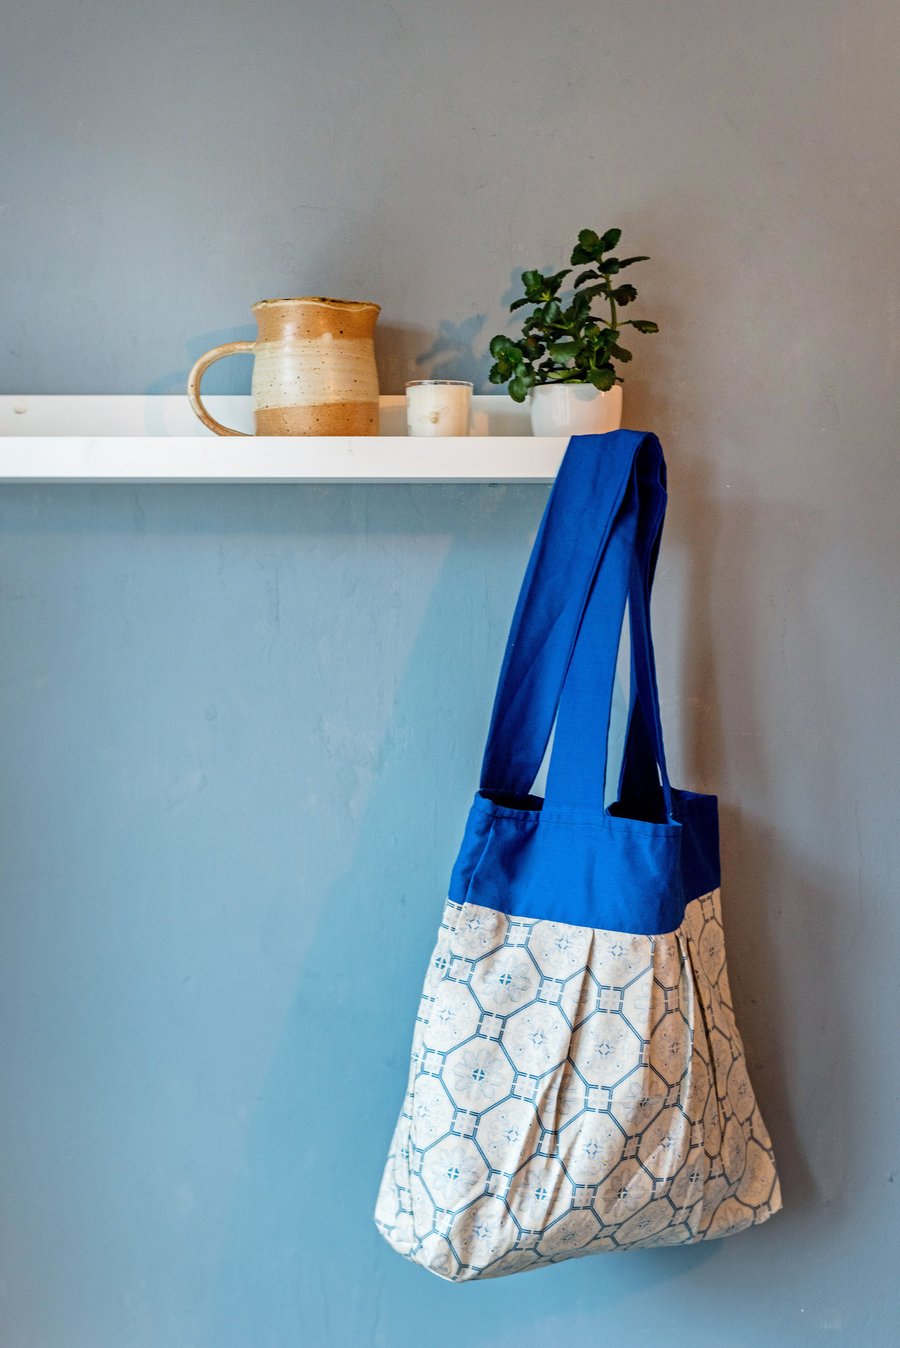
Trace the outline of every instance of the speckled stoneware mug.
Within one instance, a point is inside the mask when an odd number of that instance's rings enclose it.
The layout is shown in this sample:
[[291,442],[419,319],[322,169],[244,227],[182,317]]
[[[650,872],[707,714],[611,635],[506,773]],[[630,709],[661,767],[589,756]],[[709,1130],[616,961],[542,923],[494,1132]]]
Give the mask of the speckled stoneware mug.
[[216,422],[201,402],[200,383],[205,370],[214,362],[227,355],[251,351],[255,357],[251,387],[256,435],[374,435],[378,433],[379,393],[374,351],[374,329],[381,306],[374,303],[316,297],[266,299],[251,306],[258,325],[258,340],[232,342],[211,349],[197,361],[190,372],[187,391],[192,408],[200,420],[219,436],[244,434]]

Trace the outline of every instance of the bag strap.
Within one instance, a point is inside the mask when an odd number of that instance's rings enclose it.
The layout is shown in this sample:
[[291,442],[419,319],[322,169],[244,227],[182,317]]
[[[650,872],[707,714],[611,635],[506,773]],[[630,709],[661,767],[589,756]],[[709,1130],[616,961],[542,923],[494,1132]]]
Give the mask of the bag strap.
[[653,492],[654,510],[642,512],[628,603],[630,623],[631,653],[630,704],[619,782],[618,799],[623,806],[645,800],[648,795],[658,797],[661,785],[667,814],[672,814],[672,795],[666,765],[650,618],[650,603],[665,516],[666,502],[665,463],[660,461],[658,489]]
[[649,569],[653,543],[661,529],[666,500],[660,450],[655,455],[642,445],[634,455],[633,468],[600,569],[596,576],[561,695],[546,790],[547,802],[568,807],[603,809],[607,769],[609,726],[617,661],[623,626],[625,603],[628,598],[632,660],[632,724],[647,731],[642,741],[638,732],[626,747],[631,756],[629,787],[642,800],[662,794],[667,819],[672,813],[672,795],[666,768],[649,615]]
[[[656,762],[655,752],[638,692],[635,648],[632,636],[631,656],[630,697],[617,797],[620,802],[633,801],[646,789],[646,784],[652,777]],[[645,540],[641,555],[641,570],[633,576],[628,602],[630,611],[642,602],[641,577],[645,578],[647,606],[651,595],[662,532],[662,518],[653,538]],[[641,632],[637,638],[640,645]]]
[[652,566],[665,507],[664,462],[658,439],[649,433],[621,431],[602,436],[572,437],[550,495],[521,588],[501,670],[481,773],[481,790],[489,794],[526,796],[531,790],[557,717],[547,788],[547,801],[602,808],[608,728],[614,675],[626,599],[630,597],[637,617],[633,647],[634,695],[628,738],[632,770],[648,771],[639,754],[641,722],[635,709],[638,703],[654,752],[653,778],[658,790],[661,772],[666,807],[670,812],[671,792],[666,775],[649,622],[649,594]]

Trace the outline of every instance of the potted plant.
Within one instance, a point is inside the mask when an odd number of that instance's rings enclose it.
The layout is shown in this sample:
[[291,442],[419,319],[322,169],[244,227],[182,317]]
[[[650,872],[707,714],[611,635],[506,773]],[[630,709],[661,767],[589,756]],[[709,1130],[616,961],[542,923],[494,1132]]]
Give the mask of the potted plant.
[[[533,269],[522,273],[523,295],[511,304],[510,313],[526,305],[535,306],[522,325],[522,337],[517,340],[499,334],[489,342],[494,363],[488,376],[493,384],[508,384],[509,395],[519,404],[529,398],[532,428],[534,435],[586,434],[619,429],[622,416],[622,382],[613,361],[625,363],[632,359],[631,351],[621,344],[622,330],[629,326],[642,333],[657,333],[657,323],[647,320],[622,320],[619,312],[637,299],[636,287],[618,280],[623,269],[648,258],[642,255],[622,259],[611,255],[621,239],[621,229],[611,229],[600,235],[591,229],[581,230],[570,258],[571,267],[548,277]],[[562,285],[575,266],[584,266],[567,297],[561,294]],[[607,314],[594,313],[595,303],[608,309]]]

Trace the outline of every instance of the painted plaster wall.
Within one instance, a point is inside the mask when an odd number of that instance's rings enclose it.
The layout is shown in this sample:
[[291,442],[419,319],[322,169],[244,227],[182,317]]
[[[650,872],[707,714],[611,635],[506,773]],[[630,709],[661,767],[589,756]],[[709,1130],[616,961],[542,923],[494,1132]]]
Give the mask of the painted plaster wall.
[[[663,334],[642,340],[626,386],[626,423],[657,429],[668,452],[672,498],[655,608],[667,733],[679,782],[721,795],[727,933],[740,1025],[783,1171],[786,1211],[767,1226],[716,1246],[589,1260],[493,1285],[450,1288],[404,1264],[376,1237],[369,1214],[402,1087],[417,993],[477,768],[508,620],[546,492],[540,488],[17,487],[0,489],[0,1329],[4,1348],[533,1348],[552,1342],[698,1348],[895,1343],[898,1310],[897,768],[898,84],[900,13],[888,0],[594,4],[363,3],[129,7],[39,2],[6,15],[0,122],[3,153],[0,388],[10,393],[179,391],[191,360],[212,343],[248,335],[249,303],[268,294],[334,292],[383,303],[379,356],[385,391],[430,371],[484,380],[486,347],[521,266],[558,265],[579,226],[621,224],[630,250],[651,253],[640,289]],[[246,363],[210,376],[211,390],[248,387]]]

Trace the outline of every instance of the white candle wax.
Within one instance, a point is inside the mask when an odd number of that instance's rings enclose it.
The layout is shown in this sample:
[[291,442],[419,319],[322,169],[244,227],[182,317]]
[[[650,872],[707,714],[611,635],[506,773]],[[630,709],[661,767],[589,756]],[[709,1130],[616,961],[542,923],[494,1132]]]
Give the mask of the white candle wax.
[[407,428],[409,436],[468,436],[470,428],[472,385],[466,381],[416,381],[406,385],[407,417]]

